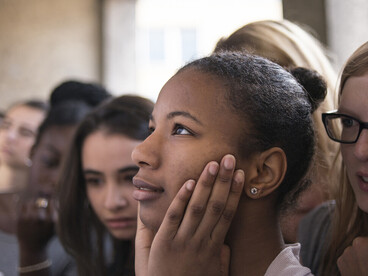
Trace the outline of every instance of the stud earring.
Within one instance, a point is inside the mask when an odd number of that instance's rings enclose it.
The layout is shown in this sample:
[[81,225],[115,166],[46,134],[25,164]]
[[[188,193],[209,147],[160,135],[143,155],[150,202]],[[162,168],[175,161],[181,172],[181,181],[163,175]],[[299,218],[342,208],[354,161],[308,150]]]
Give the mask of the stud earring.
[[250,190],[250,192],[252,195],[256,195],[258,193],[258,189],[254,187],[253,186]]
[[30,158],[26,158],[24,161],[24,163],[27,167],[31,167],[32,165],[32,160]]

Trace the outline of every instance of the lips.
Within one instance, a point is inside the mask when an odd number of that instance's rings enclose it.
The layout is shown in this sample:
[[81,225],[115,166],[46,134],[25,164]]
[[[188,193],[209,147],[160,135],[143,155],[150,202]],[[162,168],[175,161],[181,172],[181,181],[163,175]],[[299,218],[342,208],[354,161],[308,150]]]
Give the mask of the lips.
[[136,218],[128,218],[124,217],[122,218],[116,218],[108,219],[107,218],[106,223],[110,229],[120,229],[129,228],[136,225]]
[[147,201],[157,199],[161,194],[164,190],[161,188],[148,183],[134,176],[133,180],[133,184],[137,189],[133,191],[132,195],[135,200],[140,201]]
[[364,173],[361,173],[361,172],[357,174],[358,178],[358,184],[360,189],[364,192],[368,192],[368,174]]

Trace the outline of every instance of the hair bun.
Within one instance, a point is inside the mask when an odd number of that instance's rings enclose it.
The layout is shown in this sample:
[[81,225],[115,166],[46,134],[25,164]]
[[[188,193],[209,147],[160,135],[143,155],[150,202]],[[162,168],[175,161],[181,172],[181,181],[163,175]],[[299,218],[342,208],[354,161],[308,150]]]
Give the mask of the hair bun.
[[64,102],[75,101],[79,101],[83,102],[88,105],[93,107],[96,106],[106,99],[111,97],[111,95],[105,88],[100,85],[93,83],[85,83],[78,81],[73,80],[69,80],[62,83],[56,87],[54,89],[51,94],[50,99],[50,103],[52,107],[60,104]]
[[311,114],[317,109],[319,105],[324,99],[327,93],[327,87],[326,83],[322,77],[319,73],[313,70],[300,67],[296,67],[298,68],[291,69],[290,72],[304,88],[307,93],[310,102],[312,107]]

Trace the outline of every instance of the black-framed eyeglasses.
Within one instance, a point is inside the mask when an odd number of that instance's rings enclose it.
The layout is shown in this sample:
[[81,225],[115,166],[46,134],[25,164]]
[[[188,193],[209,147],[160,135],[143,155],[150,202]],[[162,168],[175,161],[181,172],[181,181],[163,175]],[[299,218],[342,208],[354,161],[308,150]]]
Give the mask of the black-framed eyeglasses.
[[368,122],[363,122],[351,116],[339,113],[335,110],[327,113],[322,113],[322,120],[328,135],[331,139],[337,142],[347,144],[351,144],[356,143],[359,137],[362,130],[364,129],[368,129]]

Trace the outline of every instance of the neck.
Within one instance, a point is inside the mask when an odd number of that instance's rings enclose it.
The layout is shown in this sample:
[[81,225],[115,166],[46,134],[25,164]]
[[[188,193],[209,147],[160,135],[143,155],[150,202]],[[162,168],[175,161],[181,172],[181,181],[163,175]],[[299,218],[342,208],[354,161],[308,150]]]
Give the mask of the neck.
[[273,200],[265,199],[252,200],[248,198],[243,198],[239,204],[237,213],[229,230],[227,242],[231,249],[231,254],[230,275],[250,275],[255,276],[260,275],[264,275],[268,267],[284,247],[282,235],[278,221],[277,213],[273,204]]
[[29,169],[28,167],[24,167],[20,168],[11,167],[5,164],[1,164],[0,167],[0,193],[17,192],[18,192],[24,189],[28,181]]

